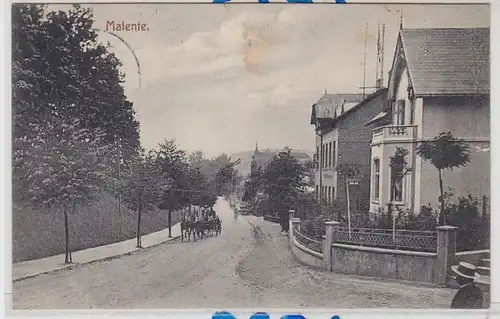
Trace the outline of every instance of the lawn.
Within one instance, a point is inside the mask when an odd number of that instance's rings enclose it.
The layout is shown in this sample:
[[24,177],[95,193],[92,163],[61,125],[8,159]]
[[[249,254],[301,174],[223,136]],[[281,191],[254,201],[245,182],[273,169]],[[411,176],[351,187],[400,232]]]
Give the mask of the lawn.
[[[115,207],[115,198],[104,193],[100,200],[89,206],[79,210],[69,218],[71,250],[75,251],[110,244],[136,237],[137,213],[122,207],[120,213]],[[14,263],[29,260],[47,257],[64,253],[64,220],[62,212],[53,210],[51,211],[32,208],[16,204],[13,208],[12,223],[12,257]],[[168,211],[157,210],[143,213],[141,221],[142,235],[162,230],[168,227]],[[172,225],[180,220],[180,213],[172,212]]]

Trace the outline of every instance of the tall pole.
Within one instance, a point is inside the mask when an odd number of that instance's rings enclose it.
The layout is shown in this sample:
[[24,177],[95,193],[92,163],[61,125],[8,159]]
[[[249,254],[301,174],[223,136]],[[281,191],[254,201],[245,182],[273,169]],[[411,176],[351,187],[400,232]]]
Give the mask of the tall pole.
[[171,231],[171,227],[172,223],[171,220],[172,214],[171,216],[172,210],[172,206],[171,206],[173,201],[172,190],[170,190],[169,193],[169,206],[170,206],[168,210],[168,237],[171,238],[172,238]]
[[364,58],[364,62],[363,79],[363,100],[365,96],[366,86],[366,68],[367,50],[367,39],[368,25],[366,22],[365,33],[365,45]]
[[350,202],[350,198],[349,185],[347,176],[345,176],[346,189],[347,201],[347,210],[348,220],[348,224],[349,240],[351,240],[351,215]]
[[233,204],[233,199],[232,201],[233,193],[234,182],[233,178],[234,172],[231,168],[231,177],[230,194],[229,196],[230,202],[231,207]]
[[384,87],[384,57],[385,51],[384,53],[385,39],[385,24],[383,24],[382,27],[382,36],[380,48],[380,60],[381,58],[380,67],[380,79],[381,87]]
[[380,56],[380,22],[377,26],[377,50],[376,67],[376,71],[375,84],[377,91],[379,88],[379,74]]
[[[322,186],[323,178],[322,172],[323,160],[323,132],[321,128],[320,129],[320,135],[319,133],[320,139],[320,154],[318,154],[318,158],[319,172],[320,176],[319,177],[319,199],[321,205],[322,201],[323,195],[322,196],[323,190],[323,184]],[[319,134],[317,133],[316,133],[317,135]]]
[[120,185],[121,171],[121,160],[122,156],[121,151],[121,138],[119,138],[118,141],[118,165],[117,170],[118,174],[118,212],[121,216],[121,189]]

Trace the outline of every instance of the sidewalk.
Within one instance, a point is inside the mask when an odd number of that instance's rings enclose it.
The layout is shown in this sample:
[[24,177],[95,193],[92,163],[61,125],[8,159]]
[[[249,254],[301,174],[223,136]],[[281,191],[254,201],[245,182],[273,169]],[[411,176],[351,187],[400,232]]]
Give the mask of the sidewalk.
[[[136,248],[136,238],[112,244],[87,249],[78,251],[72,253],[73,264],[64,264],[64,254],[38,259],[16,263],[12,265],[12,280],[16,281],[64,269],[69,269],[79,265],[110,259],[129,254],[142,249]],[[175,239],[180,236],[180,222],[172,226],[171,234],[172,238],[168,238],[168,229],[142,236],[142,248],[149,248]]]

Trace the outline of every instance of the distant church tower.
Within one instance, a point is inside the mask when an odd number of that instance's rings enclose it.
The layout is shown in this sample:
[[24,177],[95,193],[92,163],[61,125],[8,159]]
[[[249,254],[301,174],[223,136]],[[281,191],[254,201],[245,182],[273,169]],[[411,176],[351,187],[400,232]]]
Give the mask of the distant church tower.
[[252,157],[251,168],[251,174],[253,174],[258,168],[258,164],[256,160],[257,155],[258,157],[259,152],[258,147],[258,143],[256,143],[256,145],[254,153]]

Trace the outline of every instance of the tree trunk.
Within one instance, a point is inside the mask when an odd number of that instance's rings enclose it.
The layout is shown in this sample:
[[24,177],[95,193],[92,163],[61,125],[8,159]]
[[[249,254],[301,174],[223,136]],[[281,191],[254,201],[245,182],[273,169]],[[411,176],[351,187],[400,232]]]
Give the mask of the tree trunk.
[[440,212],[439,221],[440,225],[446,225],[445,211],[444,193],[443,186],[442,173],[441,169],[438,169],[439,182],[440,192]]
[[137,243],[136,247],[138,248],[142,248],[141,241],[141,236],[140,232],[141,226],[141,222],[142,204],[142,200],[143,199],[139,200],[138,210],[137,223]]
[[168,237],[171,238],[172,238],[171,233],[171,224],[172,226],[171,219],[171,209],[169,209],[168,212]]
[[64,208],[64,214],[65,234],[65,264],[69,264],[72,263],[72,258],[70,250],[69,241],[69,220],[68,212],[66,208]]

